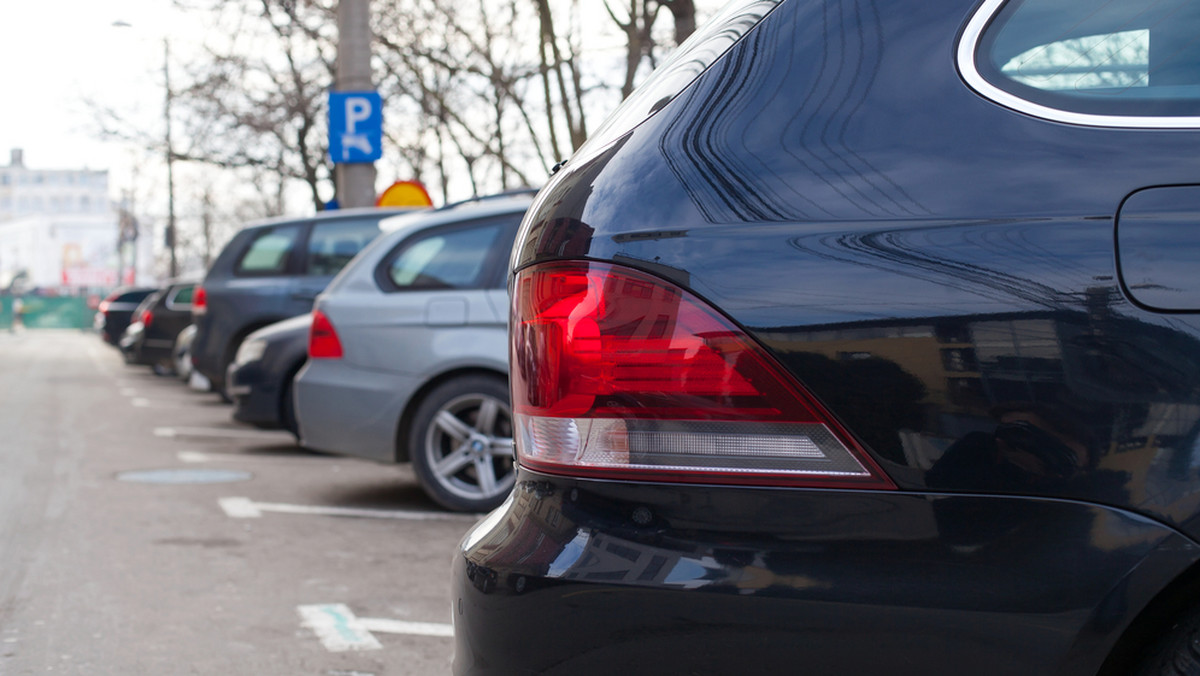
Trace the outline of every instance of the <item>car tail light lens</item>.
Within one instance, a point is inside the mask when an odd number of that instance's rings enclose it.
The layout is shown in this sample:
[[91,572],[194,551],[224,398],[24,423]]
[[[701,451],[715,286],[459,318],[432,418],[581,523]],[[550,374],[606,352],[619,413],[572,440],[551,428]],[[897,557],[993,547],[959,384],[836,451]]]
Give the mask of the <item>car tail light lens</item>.
[[308,354],[310,358],[338,359],[343,357],[343,350],[336,331],[325,314],[318,310],[313,312],[312,324],[310,329]]
[[110,295],[101,301],[97,308],[98,312],[106,315],[111,305],[120,296],[120,292],[115,292]]
[[201,315],[207,313],[207,305],[206,290],[201,286],[196,287],[193,295],[191,311],[192,311],[193,315]]
[[896,487],[862,448],[798,382],[745,333],[698,298],[671,283],[639,271],[610,264],[574,261],[540,264],[518,273],[514,289],[510,360],[518,460],[529,468],[555,474],[658,481],[890,489]]
[[140,320],[144,328],[148,328],[151,324],[153,320],[153,315],[151,311],[147,310],[141,314]]

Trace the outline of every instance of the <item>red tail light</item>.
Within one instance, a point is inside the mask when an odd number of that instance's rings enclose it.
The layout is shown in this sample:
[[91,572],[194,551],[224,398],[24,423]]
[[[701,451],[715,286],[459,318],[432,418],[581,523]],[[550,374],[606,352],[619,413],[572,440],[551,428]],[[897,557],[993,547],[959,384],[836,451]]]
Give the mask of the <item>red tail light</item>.
[[201,286],[197,286],[194,291],[191,310],[194,315],[200,315],[206,313],[207,309],[207,301],[205,289]]
[[343,357],[343,350],[336,331],[326,315],[318,310],[313,312],[313,318],[310,331],[308,353],[310,358],[338,359]]
[[537,265],[518,273],[514,290],[510,356],[517,455],[523,465],[548,473],[660,481],[891,489],[895,487],[869,456],[811,395],[750,337],[695,296],[663,280],[635,270],[607,264],[577,261]]
[[120,292],[114,292],[104,299],[102,300],[97,309],[100,313],[107,315],[108,310],[112,303],[121,295]]
[[151,324],[153,320],[153,313],[149,310],[145,310],[142,314],[140,320],[144,328],[148,328]]

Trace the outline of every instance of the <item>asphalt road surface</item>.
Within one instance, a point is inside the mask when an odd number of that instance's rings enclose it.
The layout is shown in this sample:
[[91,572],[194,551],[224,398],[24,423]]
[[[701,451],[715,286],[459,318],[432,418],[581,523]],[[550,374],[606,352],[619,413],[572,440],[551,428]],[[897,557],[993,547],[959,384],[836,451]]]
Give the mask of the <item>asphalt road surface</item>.
[[234,422],[217,396],[190,390],[176,379],[154,376],[147,368],[125,366],[116,351],[90,332],[33,331],[0,334],[0,674],[218,674],[362,676],[448,674],[452,650],[448,569],[454,546],[477,517],[443,512],[421,494],[407,468],[304,452],[285,433],[257,431]]

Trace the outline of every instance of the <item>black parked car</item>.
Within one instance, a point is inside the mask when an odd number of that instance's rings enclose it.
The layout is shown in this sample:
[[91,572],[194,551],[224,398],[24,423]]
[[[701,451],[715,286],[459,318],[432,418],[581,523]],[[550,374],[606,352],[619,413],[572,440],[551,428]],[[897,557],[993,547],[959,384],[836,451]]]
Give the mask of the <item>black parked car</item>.
[[892,674],[1051,675],[1197,674],[1200,631],[1200,46],[1200,3],[1193,0],[738,0],[692,38],[540,192],[514,245],[510,364],[518,478],[509,500],[467,535],[454,561],[456,674]]
[[192,322],[192,298],[198,282],[194,280],[176,280],[166,284],[163,288],[147,297],[135,312],[134,320],[127,329],[120,345],[128,363],[152,366],[156,372],[164,374],[174,372],[173,350],[178,336]]
[[134,312],[140,303],[148,296],[157,290],[155,287],[126,287],[115,290],[100,303],[94,316],[94,327],[100,334],[104,341],[114,346],[118,346],[121,338],[132,319]]
[[359,250],[378,235],[380,220],[406,210],[375,208],[330,211],[304,218],[275,219],[246,226],[226,246],[210,267],[193,302],[194,322],[197,328],[191,347],[194,369],[209,380],[213,389],[225,396],[225,374],[241,342],[251,332],[278,321],[311,311],[314,298]]
[[313,316],[309,313],[275,323],[251,333],[242,343],[226,374],[227,389],[235,405],[233,415],[234,419],[268,429],[282,428],[298,435],[294,403],[292,395],[292,379],[307,361],[309,335]]
[[118,340],[117,344],[127,364],[135,364],[133,350],[135,342],[140,341],[142,333],[142,324],[140,319],[161,296],[165,290],[160,288],[149,294],[139,303],[131,314],[129,323]]

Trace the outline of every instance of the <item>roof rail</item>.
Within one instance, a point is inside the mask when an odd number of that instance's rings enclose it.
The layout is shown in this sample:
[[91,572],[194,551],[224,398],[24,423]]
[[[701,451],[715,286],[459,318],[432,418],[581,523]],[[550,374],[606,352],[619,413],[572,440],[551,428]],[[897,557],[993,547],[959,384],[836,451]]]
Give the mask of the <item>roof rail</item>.
[[455,208],[463,205],[516,196],[525,195],[534,195],[538,192],[538,188],[526,187],[507,190],[497,193],[480,196],[476,196],[452,203],[450,203],[436,209],[438,211]]

